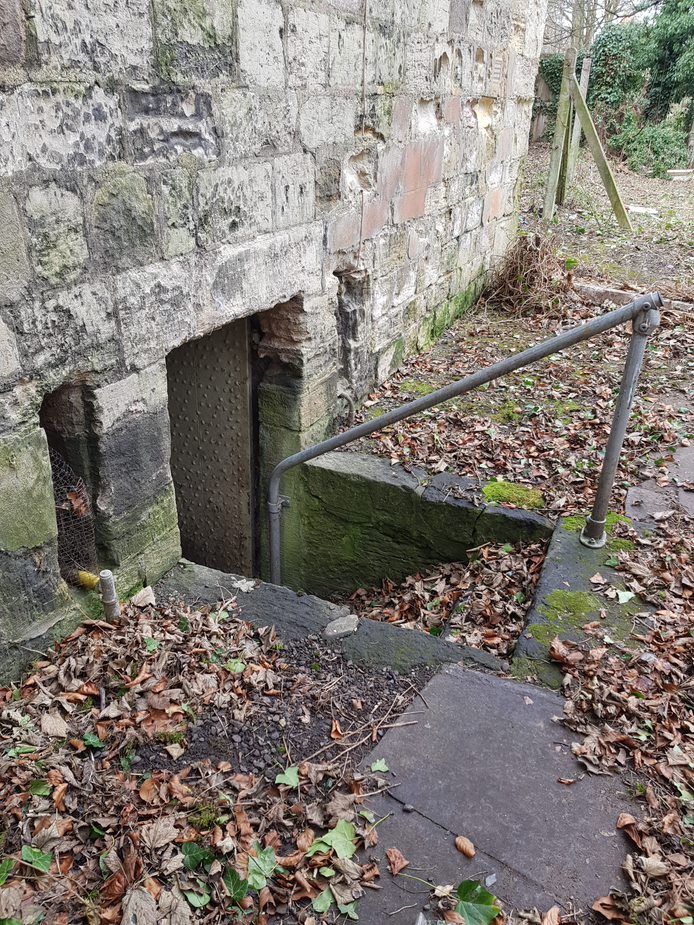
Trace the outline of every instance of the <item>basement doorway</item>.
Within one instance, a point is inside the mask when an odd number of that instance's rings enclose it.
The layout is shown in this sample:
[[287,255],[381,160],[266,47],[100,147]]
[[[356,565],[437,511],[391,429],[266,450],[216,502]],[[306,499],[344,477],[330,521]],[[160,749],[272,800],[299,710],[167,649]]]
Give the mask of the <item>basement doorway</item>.
[[175,489],[183,556],[196,563],[224,571],[245,575],[257,574],[256,497],[257,418],[252,382],[249,320],[244,318],[177,348],[167,356],[168,403],[171,433],[171,468]]

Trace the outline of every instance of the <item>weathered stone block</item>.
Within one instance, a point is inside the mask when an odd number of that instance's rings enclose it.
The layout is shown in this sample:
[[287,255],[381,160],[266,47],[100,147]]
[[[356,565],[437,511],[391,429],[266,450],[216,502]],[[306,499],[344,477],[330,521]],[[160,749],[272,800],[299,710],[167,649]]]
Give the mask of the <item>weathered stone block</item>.
[[360,23],[347,21],[340,17],[332,16],[330,26],[329,82],[331,86],[337,88],[349,88],[355,85],[355,75],[361,73],[363,50],[363,27]]
[[34,549],[54,540],[57,535],[57,530],[51,473],[46,436],[42,429],[36,428],[30,431],[0,438],[0,551],[10,553],[23,549]]
[[302,292],[310,293],[320,291],[323,283],[323,224],[315,221],[312,225],[296,227],[273,235],[264,236],[241,246],[229,246],[218,249],[206,270],[207,284],[211,290],[211,303],[198,322],[198,332],[210,331],[229,321],[287,301]]
[[307,149],[314,151],[323,145],[332,144],[345,144],[353,140],[355,128],[356,112],[356,98],[318,96],[306,101],[301,107],[299,115],[299,129],[301,141]]
[[99,3],[98,8],[89,0],[36,0],[34,21],[42,59],[66,68],[96,71],[100,73],[142,78],[148,75],[153,61],[153,44],[149,0],[111,0],[107,3]]
[[208,169],[200,173],[198,188],[198,243],[207,247],[219,243],[228,243],[270,230],[272,226],[272,210],[271,193],[272,165],[266,162],[249,161],[232,167]]
[[17,553],[7,553],[0,550],[0,669],[6,677],[8,666],[4,657],[11,651],[6,643],[26,641],[36,637],[56,620],[52,613],[56,608],[66,605],[69,600],[66,585],[60,578],[56,542],[50,542],[32,550],[22,550]]
[[195,226],[193,204],[193,196],[195,184],[195,173],[181,168],[162,176],[162,199],[164,218],[163,244],[165,257],[173,257],[187,253],[195,248]]
[[154,17],[157,42],[157,68],[163,78],[188,86],[198,78],[208,79],[235,74],[237,69],[236,51],[235,0],[154,0]]
[[13,196],[7,192],[0,192],[0,304],[10,304],[16,302],[26,290],[30,280],[31,272],[24,239],[24,233],[17,204]]
[[0,94],[0,137],[4,140],[0,150],[0,175],[7,175],[26,169],[30,166],[46,169],[60,169],[95,168],[115,159],[121,154],[122,134],[118,98],[97,85],[86,87],[75,84],[50,84],[38,86],[25,85],[5,95]]
[[103,264],[126,268],[151,260],[155,254],[154,204],[144,177],[137,173],[123,171],[108,178],[95,193],[92,203],[92,223],[95,242],[95,251]]
[[26,26],[20,0],[0,0],[0,65],[18,65],[23,62],[25,53],[25,42]]
[[330,20],[327,14],[290,6],[288,13],[287,46],[287,62],[289,85],[302,90],[314,90],[324,87],[327,81],[329,40],[330,36]]
[[261,154],[280,153],[292,150],[296,145],[298,108],[297,95],[293,90],[271,93],[258,93],[248,90],[223,88],[215,102],[219,130],[222,137],[223,153],[232,161]]
[[273,194],[273,207],[275,227],[279,229],[313,221],[315,214],[315,203],[316,183],[314,161],[310,155],[295,154],[276,158],[273,162],[272,190]]
[[8,327],[4,321],[0,317],[0,388],[14,379],[21,369],[15,335]]
[[37,275],[51,287],[73,282],[79,277],[88,259],[87,243],[84,234],[82,204],[78,194],[55,183],[51,183],[44,187],[40,186],[30,188],[25,205],[30,229],[31,250]]
[[204,161],[216,159],[218,152],[218,145],[212,113],[210,94],[193,91],[168,90],[144,91],[129,89],[125,95],[125,116],[135,163],[147,163],[152,161],[178,159],[181,154],[190,154]]
[[119,570],[125,565],[132,565],[149,550],[161,542],[168,558],[166,565],[157,576],[147,576],[153,580],[173,565],[180,556],[180,538],[178,533],[174,486],[170,483],[155,496],[120,516],[106,516],[102,518],[97,510],[97,544],[100,557]]
[[282,36],[284,29],[284,15],[279,0],[239,0],[238,7],[239,39],[239,66],[242,79],[252,86],[265,87],[280,87],[285,85],[284,52]]
[[176,260],[153,264],[148,267],[120,274],[116,279],[116,307],[121,329],[123,349],[126,365],[130,369],[141,369],[158,360],[172,349],[193,335],[196,328],[196,316],[200,303],[200,277],[198,265],[189,257]]
[[15,330],[24,367],[37,373],[52,370],[57,379],[80,372],[101,370],[113,364],[117,356],[115,341],[116,330],[111,297],[99,281],[53,291],[42,298],[37,297],[22,303],[14,310]]

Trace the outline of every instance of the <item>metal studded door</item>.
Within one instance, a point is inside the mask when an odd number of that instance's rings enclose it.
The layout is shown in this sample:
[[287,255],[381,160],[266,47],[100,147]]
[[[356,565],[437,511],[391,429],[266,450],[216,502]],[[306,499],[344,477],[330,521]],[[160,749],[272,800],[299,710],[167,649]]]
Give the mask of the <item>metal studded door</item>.
[[175,489],[183,554],[186,558],[206,566],[248,575],[253,574],[253,477],[248,325],[245,318],[206,336],[177,348],[167,358],[168,393],[171,434],[171,466]]

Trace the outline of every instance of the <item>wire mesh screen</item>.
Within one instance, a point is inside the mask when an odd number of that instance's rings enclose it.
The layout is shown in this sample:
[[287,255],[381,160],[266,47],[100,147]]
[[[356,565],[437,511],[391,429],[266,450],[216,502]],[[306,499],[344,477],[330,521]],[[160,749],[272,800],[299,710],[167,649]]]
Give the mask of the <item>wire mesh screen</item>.
[[94,571],[96,567],[96,556],[94,522],[89,495],[85,484],[68,463],[55,449],[49,448],[58,532],[58,558],[61,575],[64,579],[73,583],[78,583],[78,571]]

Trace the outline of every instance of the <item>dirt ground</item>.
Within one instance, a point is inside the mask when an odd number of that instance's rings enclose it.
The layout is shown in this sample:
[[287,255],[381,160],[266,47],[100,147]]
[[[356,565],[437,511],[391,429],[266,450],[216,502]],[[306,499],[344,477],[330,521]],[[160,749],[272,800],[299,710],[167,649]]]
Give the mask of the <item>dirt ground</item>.
[[[651,178],[637,174],[618,162],[611,159],[613,173],[635,229],[634,235],[622,231],[617,224],[593,159],[588,150],[583,148],[578,162],[575,181],[568,193],[567,200],[552,221],[550,228],[560,256],[579,260],[576,275],[605,282],[616,288],[631,286],[651,291],[657,289],[670,298],[694,301],[694,183]],[[521,195],[521,228],[530,231],[541,225],[540,219],[549,161],[549,143],[538,143],[531,146],[524,166],[524,183]],[[632,212],[629,206],[655,210],[655,214]]]

